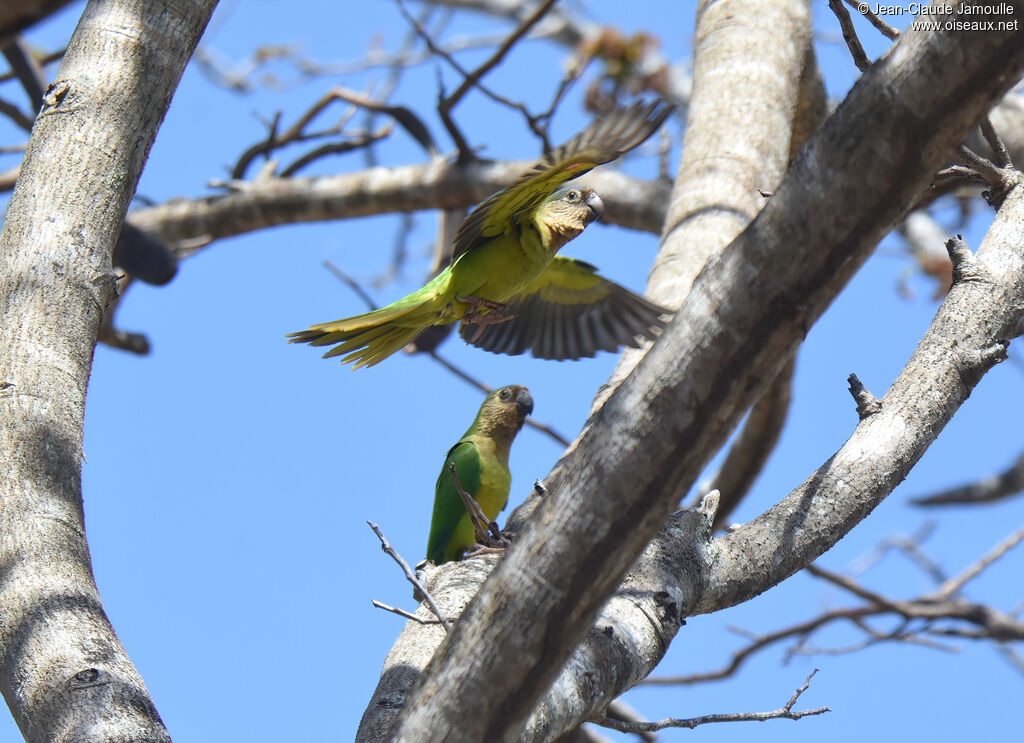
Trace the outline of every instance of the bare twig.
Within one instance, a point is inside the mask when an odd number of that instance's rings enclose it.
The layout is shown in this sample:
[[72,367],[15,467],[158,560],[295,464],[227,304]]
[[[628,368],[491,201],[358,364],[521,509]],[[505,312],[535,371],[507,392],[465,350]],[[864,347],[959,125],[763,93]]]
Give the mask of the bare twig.
[[996,185],[1002,182],[1004,177],[1004,170],[991,161],[975,153],[966,146],[962,145],[957,148],[957,153],[962,162],[972,170],[983,178],[989,184]]
[[[545,0],[510,34],[489,59],[482,64],[467,76],[454,92],[443,101],[439,107],[439,112],[449,132],[457,131],[450,117],[450,112],[471,88],[477,85],[478,81],[500,63],[511,49],[535,24],[541,20],[557,0]],[[469,153],[460,147],[460,157]]]
[[927,597],[937,600],[948,600],[959,592],[965,584],[979,575],[987,568],[1024,540],[1024,528],[1021,528],[996,545],[992,550],[958,575],[945,581],[935,592]]
[[900,32],[883,21],[871,10],[867,3],[861,2],[858,0],[845,0],[845,2],[853,8],[874,26],[879,31],[890,40],[894,40],[899,37]]
[[410,134],[417,143],[432,156],[437,154],[438,150],[428,128],[421,118],[412,109],[402,106],[389,104],[383,101],[371,99],[366,95],[340,87],[336,87],[330,92],[336,97],[373,112],[386,114],[391,117]]
[[408,242],[415,226],[415,215],[409,211],[399,215],[399,226],[392,247],[392,253],[390,261],[382,273],[370,280],[371,285],[379,288],[391,282],[396,278],[402,275],[402,270],[408,254]]
[[843,36],[850,51],[856,66],[862,72],[867,71],[871,64],[858,38],[848,11],[843,6],[841,0],[829,0],[829,6],[839,21]]
[[1004,499],[1018,494],[1024,491],[1024,454],[1021,454],[1012,466],[1000,473],[967,485],[946,490],[927,496],[913,498],[910,502],[920,506],[933,506],[955,504],[967,504],[988,503]]
[[[605,715],[609,719],[625,722],[646,722],[648,721],[629,705],[628,705],[620,698],[609,703]],[[653,743],[658,740],[657,735],[653,732],[637,732],[636,736],[645,741]]]
[[1024,659],[1005,643],[996,644],[996,650],[1007,662],[1011,666],[1019,673],[1024,675]]
[[150,351],[149,339],[144,334],[122,330],[114,326],[114,316],[126,291],[133,281],[132,277],[126,274],[122,274],[116,278],[117,286],[117,296],[105,309],[103,319],[97,340],[105,345],[139,355],[147,355]]
[[[377,99],[382,102],[387,101],[395,90],[407,68],[398,63],[388,66],[386,77],[384,81],[377,89]],[[427,3],[420,8],[420,21],[424,24],[428,23],[438,10],[441,17],[441,24],[447,24],[454,15],[454,11],[450,8],[442,8],[433,4]],[[418,36],[414,30],[410,29],[405,35],[399,48],[399,54],[414,49],[418,40]],[[378,157],[374,148],[364,148],[362,152],[365,167],[375,167],[379,165]],[[363,114],[363,125],[366,130],[372,129],[380,112],[370,109],[366,109]],[[371,41],[371,47],[376,43]]]
[[12,73],[17,77],[28,97],[33,111],[37,111],[41,108],[46,80],[40,65],[33,56],[30,48],[21,35],[17,34],[5,40],[0,44],[0,48],[10,67]]
[[31,131],[34,122],[34,118],[29,116],[15,105],[3,99],[0,99],[0,115],[5,116],[18,126],[26,131]]
[[989,116],[985,116],[981,121],[980,126],[983,136],[994,154],[996,163],[999,167],[1003,168],[1012,167],[1012,162],[1009,153],[1001,138],[997,134]]
[[335,264],[328,260],[324,260],[322,264],[328,271],[352,290],[367,306],[371,311],[377,309],[377,305],[370,296],[356,280],[351,277]]
[[685,719],[669,718],[654,722],[626,722],[606,718],[597,724],[622,732],[630,733],[651,732],[672,728],[687,728],[691,729],[704,724],[728,722],[763,721],[774,719],[785,719],[796,720],[809,716],[818,715],[831,711],[827,706],[793,713],[792,708],[800,696],[808,689],[811,678],[818,672],[816,668],[795,691],[786,704],[779,708],[768,712],[714,714]]
[[493,99],[525,112],[526,108],[492,92],[481,84],[480,80],[498,64],[502,61],[512,47],[549,11],[557,0],[545,0],[506,38],[495,52],[486,61],[473,71],[467,71],[437,45],[420,23],[409,14],[401,0],[398,0],[398,7],[405,18],[415,28],[431,51],[444,59],[463,76],[463,81],[452,94],[443,98],[439,103],[438,110],[446,129],[455,143],[459,153],[458,161],[463,162],[473,157],[472,151],[464,137],[452,119],[450,114],[452,109],[471,88],[476,88]]
[[371,599],[371,602],[374,607],[390,612],[423,625],[438,624],[442,622],[438,619],[425,619],[403,609],[386,604],[375,599]]
[[937,172],[933,181],[932,188],[943,193],[949,192],[952,188],[960,184],[977,184],[986,182],[982,176],[973,170],[964,166],[954,165],[942,169]]
[[[41,66],[44,66],[60,60],[64,55],[66,51],[66,47],[41,55],[37,58],[33,56],[35,63]],[[19,77],[14,71],[8,71],[0,74],[0,84]]]
[[[412,110],[402,106],[395,106],[371,99],[368,95],[337,86],[323,95],[287,129],[279,131],[281,113],[277,112],[268,124],[268,134],[265,139],[247,148],[239,157],[231,172],[231,178],[237,180],[242,179],[253,160],[288,145],[340,135],[359,107],[389,115],[400,125],[432,156],[437,152],[428,129],[422,121]],[[389,128],[383,128],[373,132],[361,132],[353,134],[351,140],[323,147],[301,158],[289,167],[289,174],[307,164],[316,157],[366,147],[391,133]],[[320,131],[307,131],[309,125],[336,100],[351,104],[334,125]]]
[[389,124],[371,132],[365,132],[350,140],[322,145],[303,155],[281,170],[280,177],[290,177],[309,164],[328,155],[343,154],[359,149],[369,149],[369,145],[386,138],[392,133],[393,126]]
[[861,617],[877,615],[884,611],[875,607],[860,607],[830,610],[812,619],[765,635],[758,635],[736,628],[729,628],[734,632],[752,640],[749,645],[733,653],[729,663],[717,670],[693,674],[670,676],[651,676],[641,682],[642,685],[688,685],[723,679],[733,675],[747,659],[762,649],[788,638],[806,636],[820,627],[838,620],[850,621],[856,624]]
[[899,613],[898,602],[889,599],[862,586],[851,578],[833,572],[815,564],[810,564],[805,569],[810,574],[824,579],[866,601],[894,612]]
[[899,642],[950,653],[958,653],[961,648],[920,636],[920,630],[908,628],[908,622],[903,622],[889,632],[883,632],[873,628],[863,620],[850,619],[853,623],[868,636],[863,641],[836,647],[819,647],[804,643],[805,638],[787,650],[786,657],[787,661],[795,655],[810,656],[814,655],[835,656],[850,654],[886,642]]
[[936,562],[922,551],[921,546],[933,533],[937,524],[933,521],[926,521],[919,527],[917,531],[909,536],[899,535],[888,537],[880,541],[872,551],[855,561],[851,568],[851,574],[856,575],[861,575],[875,565],[891,550],[895,550],[899,553],[904,555],[935,582],[940,583],[946,579],[946,574]]
[[[681,676],[647,678],[643,684],[691,684],[730,677],[752,655],[780,641],[795,637],[796,643],[785,651],[786,660],[795,655],[837,655],[853,652],[884,642],[902,642],[947,652],[957,652],[959,648],[927,638],[924,634],[1003,642],[1024,637],[1024,623],[1020,622],[1016,612],[1008,613],[953,597],[964,585],[1024,540],[1024,527],[1003,541],[955,578],[947,580],[935,591],[912,600],[898,600],[886,598],[858,584],[851,578],[839,575],[815,565],[808,566],[807,571],[865,600],[867,605],[828,610],[809,620],[763,635],[731,627],[732,631],[748,639],[749,644],[733,653],[729,663],[718,670]],[[821,627],[839,621],[849,622],[866,634],[864,641],[831,648],[809,645],[806,640]],[[876,550],[866,569],[892,546],[906,553],[938,582],[945,580],[941,569],[928,558],[914,558],[914,553],[920,553],[919,545],[931,531],[927,526],[911,538],[891,538]],[[894,614],[900,621],[891,629],[885,632],[872,627],[867,619]],[[974,626],[935,626],[941,620],[965,622]]]
[[443,616],[433,598],[417,578],[415,573],[408,564],[393,548],[374,522],[366,521],[381,542],[382,550],[386,553],[400,566],[408,581],[413,585],[414,589],[434,614],[447,632],[451,631],[451,626],[447,619]]

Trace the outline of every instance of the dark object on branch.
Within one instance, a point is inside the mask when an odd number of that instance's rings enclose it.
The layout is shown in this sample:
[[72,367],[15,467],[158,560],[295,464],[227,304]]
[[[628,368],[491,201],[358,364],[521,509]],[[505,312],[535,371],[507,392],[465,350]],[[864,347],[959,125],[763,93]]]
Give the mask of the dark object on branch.
[[177,271],[177,259],[167,246],[147,233],[126,222],[114,249],[112,260],[113,265],[122,269],[132,277],[153,285],[165,285],[173,279]]
[[19,0],[19,2],[10,2],[0,3],[0,39],[5,39],[27,28],[70,3],[70,0]]

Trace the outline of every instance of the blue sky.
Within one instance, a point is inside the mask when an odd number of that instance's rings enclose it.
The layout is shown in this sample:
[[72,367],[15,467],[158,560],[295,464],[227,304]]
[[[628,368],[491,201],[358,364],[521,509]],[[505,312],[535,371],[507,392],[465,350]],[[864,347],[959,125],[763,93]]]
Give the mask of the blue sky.
[[[364,522],[373,519],[410,563],[424,554],[435,480],[446,451],[473,419],[481,395],[426,358],[397,356],[369,370],[353,371],[283,341],[285,333],[361,311],[361,302],[320,265],[327,259],[367,282],[387,268],[400,219],[388,217],[276,228],[217,242],[182,264],[176,281],[164,288],[133,286],[117,315],[120,327],[147,333],[154,351],[145,359],[98,347],[87,401],[84,478],[86,523],[97,579],[106,610],[177,741],[351,739],[402,620],[371,607],[372,598],[411,609],[408,586]],[[957,654],[909,646],[884,646],[849,655],[796,657],[786,665],[781,647],[759,654],[732,680],[696,687],[639,689],[626,697],[650,719],[780,707],[813,667],[822,669],[797,707],[831,706],[832,714],[795,722],[723,725],[662,733],[661,740],[819,740],[1000,738],[1018,726],[1007,700],[1018,697],[1024,680],[985,644],[962,644]],[[777,451],[734,519],[744,522],[777,501],[840,446],[857,422],[845,378],[853,371],[879,397],[899,372],[934,313],[930,283],[913,276],[914,299],[898,297],[895,285],[909,264],[890,237],[811,332],[798,358],[792,413]],[[1022,523],[1024,501],[927,515],[908,505],[906,498],[1003,469],[1018,455],[1024,366],[1013,347],[1010,361],[992,370],[914,471],[883,505],[821,560],[834,571],[848,570],[886,536],[915,532],[930,517],[939,520],[926,548],[948,572],[957,572]],[[280,109],[287,124],[333,84],[362,91],[384,71],[304,81],[276,66],[287,86],[241,95],[219,89],[193,66],[187,70],[137,189],[152,201],[209,193],[206,182],[224,177],[239,153],[266,134],[262,123]],[[393,50],[408,31],[393,3],[253,0],[222,3],[203,43],[232,59],[242,59],[258,44],[290,44],[318,62],[357,60],[372,41]],[[688,673],[718,668],[742,642],[728,627],[766,633],[850,599],[806,576],[797,576],[745,605],[688,620],[658,673]],[[442,353],[489,384],[525,383],[534,395],[536,416],[572,438],[586,417],[591,397],[615,364],[614,356],[564,363],[491,355],[450,339]],[[578,4],[590,18],[629,31],[654,30],[666,58],[687,65],[692,52],[693,9],[689,3],[604,1]],[[654,236],[596,224],[565,251],[640,292],[658,243]],[[560,75],[566,52],[545,42],[529,42],[487,79],[493,87],[538,107],[548,100]],[[530,158],[538,150],[518,118],[473,95],[455,113],[472,140],[495,158]],[[562,452],[555,442],[527,428],[512,448],[513,507]],[[814,3],[818,50],[832,97],[841,97],[856,73],[824,2]],[[370,292],[383,304],[421,284],[437,217],[421,212],[408,243],[410,258],[398,280]],[[892,554],[863,577],[867,585],[897,597],[913,597],[933,587],[906,560]],[[1020,555],[1012,554],[969,588],[968,595],[1010,610],[1019,600]],[[430,113],[436,96],[436,71],[432,63],[409,72],[391,100]],[[28,34],[32,43],[51,50],[67,39],[81,6],[77,4]],[[379,149],[382,165],[423,162],[423,153],[399,131]],[[565,139],[586,123],[577,97],[571,97],[553,125],[557,140]],[[353,172],[365,167],[359,154],[324,161],[314,173]],[[452,28],[454,34],[507,29],[480,17],[467,16]],[[860,637],[842,627],[815,637],[817,645],[844,645]],[[641,154],[624,167],[639,175],[654,174],[654,159]],[[984,211],[964,233],[976,247],[989,217]],[[443,150],[451,149],[435,114],[427,121]],[[872,57],[885,48],[864,26],[860,31]],[[14,723],[3,721],[0,740],[18,739]]]

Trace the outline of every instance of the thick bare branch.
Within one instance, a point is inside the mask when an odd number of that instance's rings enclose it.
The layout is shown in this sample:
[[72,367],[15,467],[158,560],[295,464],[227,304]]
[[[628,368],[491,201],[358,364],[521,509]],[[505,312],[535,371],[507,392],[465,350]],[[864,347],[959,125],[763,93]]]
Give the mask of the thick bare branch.
[[[253,181],[229,182],[231,193],[192,200],[176,200],[154,207],[134,210],[128,218],[135,226],[169,243],[202,240],[206,242],[277,225],[350,218],[394,212],[472,206],[509,184],[533,162],[476,162],[461,166],[437,160],[427,164],[388,168],[380,167],[356,173],[325,177],[288,179],[269,177]],[[588,175],[588,184],[605,196],[605,222],[643,231],[658,232],[671,186],[663,181],[643,181],[604,167]]]
[[[764,42],[759,22],[787,25],[776,18],[770,20],[751,8],[747,18],[735,15],[733,5],[704,3],[699,13],[695,62],[696,85],[687,118],[686,134],[659,250],[649,276],[645,295],[665,307],[681,306],[700,270],[710,258],[723,250],[754,218],[766,203],[763,194],[773,192],[795,152],[820,125],[825,109],[824,87],[810,43],[795,50],[792,43]],[[625,350],[608,384],[592,403],[592,413],[636,365],[645,350]],[[795,86],[789,68],[795,66],[798,76]],[[784,16],[787,10],[783,5],[774,11]]]
[[103,315],[115,292],[110,257],[146,156],[183,69],[216,3],[211,0],[187,0],[156,4],[140,0],[89,2],[37,119],[0,236],[0,323],[6,335],[5,353],[0,354],[1,405],[4,422],[0,434],[0,560],[3,567],[0,598],[0,688],[27,741],[82,740],[166,741],[170,739],[139,675],[124,652],[102,608],[92,574],[83,523],[81,481],[83,407],[92,358]]
[[[774,373],[793,346],[971,126],[1024,69],[1024,50],[1017,32],[978,34],[951,32],[906,33],[882,63],[875,65],[801,154],[759,217],[729,250],[712,260],[674,320],[626,381],[618,387],[545,483],[551,494],[458,623],[406,705],[394,740],[429,740],[433,732],[453,729],[450,714],[466,740],[511,740],[580,631],[592,622],[598,607],[751,400],[754,380]],[[867,514],[905,474],[1005,346],[995,343],[1024,311],[1024,248],[1018,219],[1023,197],[1014,191],[980,252],[991,272],[954,288],[909,373],[924,380],[910,388],[898,382],[883,400],[883,410],[862,422],[851,441],[801,488],[763,516],[711,544],[716,557],[710,564],[689,563],[690,572],[665,592],[675,614],[710,611],[753,596],[813,559]],[[591,692],[621,669],[611,660],[602,666],[586,664]],[[878,460],[870,483],[856,484],[864,476],[865,450]],[[658,436],[643,436],[653,419],[659,421]],[[908,426],[901,413],[920,417],[921,426]],[[953,328],[962,335],[955,345],[946,336]],[[517,596],[516,611],[508,611],[509,596]],[[674,599],[699,596],[695,605]],[[923,396],[921,384],[936,388]],[[825,212],[830,220],[810,219]]]

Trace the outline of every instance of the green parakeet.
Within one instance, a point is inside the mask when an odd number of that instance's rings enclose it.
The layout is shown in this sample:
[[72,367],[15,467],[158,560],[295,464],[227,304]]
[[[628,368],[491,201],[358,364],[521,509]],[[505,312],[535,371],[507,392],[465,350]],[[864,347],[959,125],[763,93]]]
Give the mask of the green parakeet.
[[533,400],[526,387],[510,384],[487,395],[473,423],[459,441],[449,450],[437,482],[427,550],[427,559],[437,564],[459,559],[476,540],[474,528],[451,475],[450,466],[454,464],[459,483],[464,491],[472,496],[488,519],[493,521],[507,503],[511,478],[508,466],[509,451],[513,440],[533,408]]
[[597,350],[616,350],[623,345],[638,346],[638,338],[654,339],[668,311],[602,277],[587,263],[556,255],[558,251],[604,213],[602,201],[593,190],[583,185],[561,186],[564,182],[612,160],[643,142],[660,126],[672,109],[655,103],[616,109],[546,156],[511,185],[484,201],[469,215],[455,237],[451,263],[424,287],[389,305],[361,315],[317,325],[290,335],[291,341],[331,347],[324,357],[344,355],[343,362],[353,362],[353,367],[372,366],[404,347],[427,327],[461,321],[460,335],[471,344],[499,353],[518,354],[530,349],[539,358],[572,359],[594,355]]

